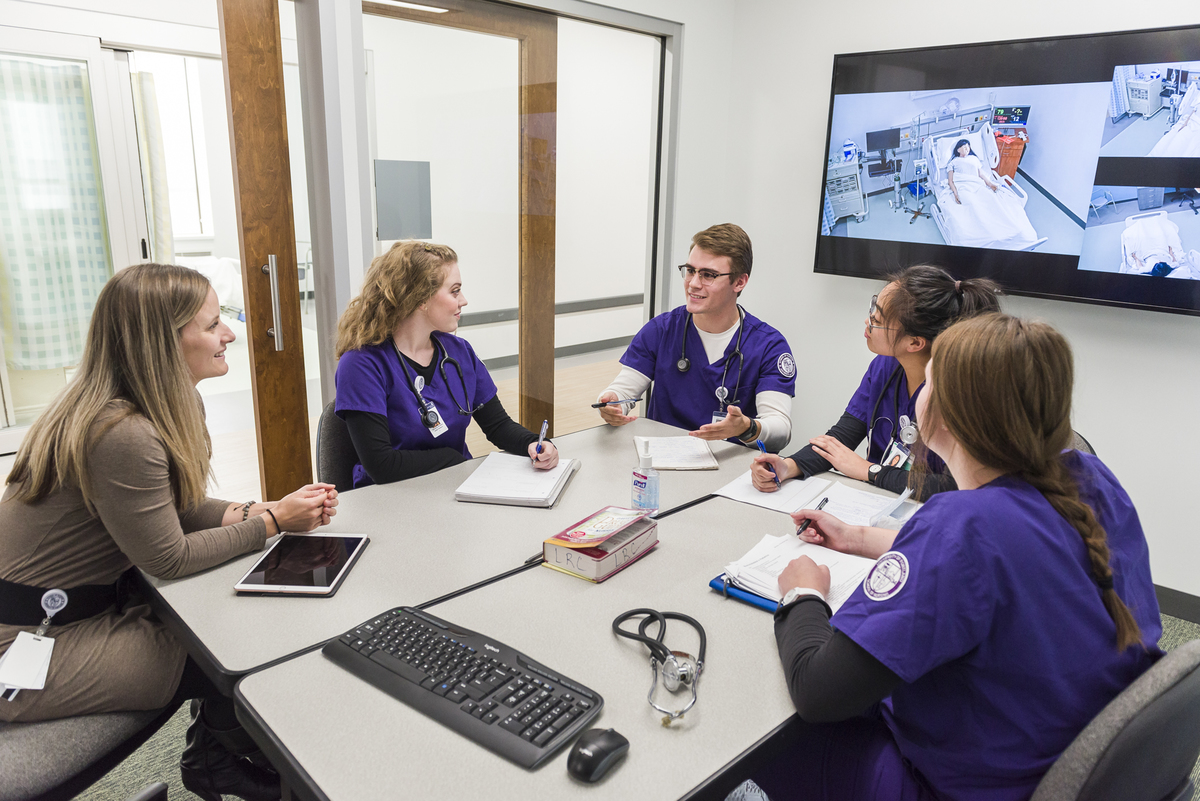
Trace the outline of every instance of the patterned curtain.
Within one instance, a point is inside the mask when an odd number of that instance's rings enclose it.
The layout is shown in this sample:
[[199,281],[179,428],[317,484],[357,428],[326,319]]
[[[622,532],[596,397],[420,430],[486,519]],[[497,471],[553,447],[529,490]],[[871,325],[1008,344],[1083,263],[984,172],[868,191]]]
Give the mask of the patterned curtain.
[[1116,121],[1120,116],[1128,112],[1129,108],[1126,82],[1135,76],[1135,66],[1117,66],[1114,71],[1114,75],[1110,89],[1110,102],[1109,113],[1111,121]]
[[6,362],[15,370],[55,369],[78,364],[91,313],[100,290],[111,274],[110,254],[86,64],[0,55],[0,264],[0,313],[5,334]]

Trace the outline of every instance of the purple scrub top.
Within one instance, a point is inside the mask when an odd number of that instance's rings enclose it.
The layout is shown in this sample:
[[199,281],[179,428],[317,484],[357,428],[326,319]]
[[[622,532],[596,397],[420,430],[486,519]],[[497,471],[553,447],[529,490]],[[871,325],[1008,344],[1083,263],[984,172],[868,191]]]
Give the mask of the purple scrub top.
[[[858,388],[847,405],[846,412],[865,423],[870,430],[872,423],[872,410],[874,410],[874,423],[866,459],[871,462],[879,463],[893,441],[899,441],[898,417],[905,415],[916,424],[916,402],[924,386],[923,382],[910,398],[906,375],[898,360],[890,356],[878,355],[871,362]],[[945,473],[944,463],[935,453],[927,452],[928,470],[935,473]]]
[[[687,308],[682,306],[650,319],[637,334],[619,361],[653,380],[653,391],[647,415],[651,419],[691,431],[711,422],[713,413],[718,410],[717,387],[724,385],[729,392],[726,403],[733,404],[735,387],[738,383],[739,359],[734,354],[738,339],[736,330],[725,351],[725,358],[708,365],[704,347],[694,323],[688,325]],[[744,318],[741,351],[744,358],[736,401],[742,413],[750,417],[757,417],[756,394],[773,390],[794,397],[796,366],[787,342],[781,333],[747,312]],[[677,366],[682,348],[685,325],[687,330],[686,354],[692,365],[686,374],[678,371]]]
[[1130,499],[1108,468],[1093,456],[1070,450],[1062,456],[1108,536],[1115,587],[1139,624],[1145,646],[1116,651],[1115,626],[1104,607],[1081,536],[1031,484],[1005,475],[976,490],[939,493],[931,498],[900,531],[892,547],[833,618],[832,623],[904,680],[881,708],[901,752],[944,799],[1027,800],[1044,773],[1084,727],[1114,697],[1157,660],[1161,624],[1142,527]]
[[[472,417],[460,413],[459,408],[470,412],[493,398],[498,390],[487,370],[466,340],[453,335],[435,332],[431,335],[440,343],[448,359],[443,362],[443,351],[435,345],[435,370],[433,378],[422,390],[424,398],[435,407],[450,430],[435,438],[421,420],[418,402],[411,383],[416,374],[410,369],[406,378],[395,347],[390,342],[348,351],[341,356],[337,367],[335,412],[344,419],[346,411],[364,411],[387,417],[393,448],[400,450],[424,450],[446,447],[459,451],[466,459],[472,458],[465,441],[465,434]],[[360,463],[353,468],[354,488],[374,483]],[[462,381],[454,365],[455,360],[462,369]]]

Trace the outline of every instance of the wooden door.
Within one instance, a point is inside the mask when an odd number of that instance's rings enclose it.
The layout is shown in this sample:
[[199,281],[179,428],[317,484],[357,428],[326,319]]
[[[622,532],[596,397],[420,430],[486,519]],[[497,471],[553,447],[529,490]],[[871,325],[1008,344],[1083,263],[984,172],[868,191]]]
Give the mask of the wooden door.
[[[304,366],[285,105],[278,0],[222,0],[218,4],[243,281],[257,441],[263,499],[277,499],[313,480]],[[277,271],[274,279],[263,269],[273,260]]]

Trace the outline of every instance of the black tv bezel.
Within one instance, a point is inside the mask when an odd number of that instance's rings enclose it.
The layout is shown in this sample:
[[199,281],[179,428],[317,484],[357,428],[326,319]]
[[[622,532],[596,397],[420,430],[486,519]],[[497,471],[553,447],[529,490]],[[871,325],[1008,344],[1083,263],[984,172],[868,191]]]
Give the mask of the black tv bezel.
[[[838,94],[947,90],[999,86],[1111,82],[1114,66],[1175,61],[1200,61],[1200,24],[1171,27],[834,54],[816,228],[814,273],[878,279],[907,265],[926,262],[942,265],[960,278],[989,277],[1001,284],[1006,294],[1195,316],[1200,316],[1200,281],[1173,280],[1078,269],[1079,256],[833,236],[821,234],[825,187],[828,176],[834,105]],[[1131,158],[1099,157],[1093,185],[1167,186],[1200,187],[1200,158]],[[924,84],[890,83],[878,70],[895,56],[920,65]],[[977,63],[963,56],[1004,48],[1007,58],[980,59],[982,66],[962,66]]]

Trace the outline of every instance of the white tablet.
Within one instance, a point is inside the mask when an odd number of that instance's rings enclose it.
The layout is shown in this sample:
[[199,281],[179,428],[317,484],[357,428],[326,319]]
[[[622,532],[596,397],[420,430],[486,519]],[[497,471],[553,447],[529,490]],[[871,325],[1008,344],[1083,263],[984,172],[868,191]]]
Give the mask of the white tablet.
[[329,597],[333,595],[369,541],[366,536],[326,534],[290,535],[286,534],[277,539],[248,572],[234,586],[239,593],[296,595]]

